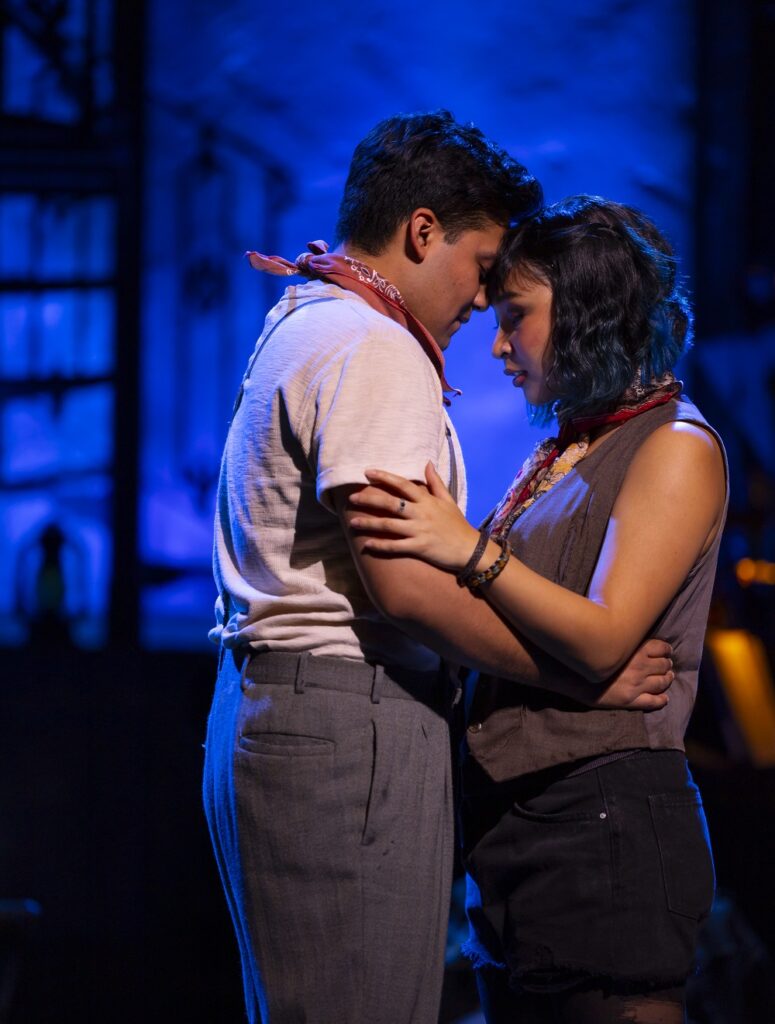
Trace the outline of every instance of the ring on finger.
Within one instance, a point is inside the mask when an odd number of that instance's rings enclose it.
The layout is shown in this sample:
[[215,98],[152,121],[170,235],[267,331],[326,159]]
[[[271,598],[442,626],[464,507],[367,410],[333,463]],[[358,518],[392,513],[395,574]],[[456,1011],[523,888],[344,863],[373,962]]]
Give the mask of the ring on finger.
[[399,499],[398,514],[403,516],[407,503],[405,499]]

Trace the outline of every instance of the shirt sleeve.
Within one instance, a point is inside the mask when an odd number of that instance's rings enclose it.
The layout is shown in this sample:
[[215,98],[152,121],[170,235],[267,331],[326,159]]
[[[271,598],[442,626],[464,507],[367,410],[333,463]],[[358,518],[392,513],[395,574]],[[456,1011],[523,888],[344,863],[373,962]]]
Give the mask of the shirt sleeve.
[[416,481],[424,481],[427,461],[437,463],[444,430],[441,387],[434,369],[416,340],[405,331],[398,329],[368,334],[325,368],[319,379],[315,401],[311,451],[318,500],[332,512],[331,490],[343,485],[368,483],[363,471],[369,467],[384,469]]

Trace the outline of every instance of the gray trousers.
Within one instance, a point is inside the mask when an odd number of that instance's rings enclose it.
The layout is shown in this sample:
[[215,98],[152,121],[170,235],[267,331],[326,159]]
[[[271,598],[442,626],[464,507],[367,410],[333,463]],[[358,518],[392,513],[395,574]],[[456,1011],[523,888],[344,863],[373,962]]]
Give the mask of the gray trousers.
[[245,659],[241,672],[231,653],[223,658],[208,725],[204,780],[204,803],[215,853],[239,943],[248,1016],[252,1024],[436,1024],[442,985],[453,859],[453,823],[449,737],[439,677],[397,681],[386,671],[343,660],[269,653]]

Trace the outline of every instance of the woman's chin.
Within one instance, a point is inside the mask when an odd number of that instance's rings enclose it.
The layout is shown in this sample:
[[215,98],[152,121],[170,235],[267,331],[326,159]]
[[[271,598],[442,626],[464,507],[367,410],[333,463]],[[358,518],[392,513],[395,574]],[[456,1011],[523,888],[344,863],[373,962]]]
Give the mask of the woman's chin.
[[555,396],[539,389],[523,389],[524,398],[526,403],[532,406],[542,406],[555,400]]

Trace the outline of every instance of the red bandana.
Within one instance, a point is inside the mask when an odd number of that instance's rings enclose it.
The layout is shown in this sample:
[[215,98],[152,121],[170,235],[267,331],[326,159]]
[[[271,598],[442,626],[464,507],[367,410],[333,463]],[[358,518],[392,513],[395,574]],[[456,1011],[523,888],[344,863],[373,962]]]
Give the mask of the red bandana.
[[557,438],[549,438],[539,443],[527,459],[500,503],[484,521],[490,535],[498,539],[505,539],[519,516],[539,497],[567,474],[586,454],[589,444],[589,432],[597,427],[622,423],[670,400],[681,391],[682,384],[669,372],[647,385],[641,384],[639,377],[623,395],[617,408],[607,413],[574,418],[563,425]]
[[[294,263],[278,256],[267,256],[251,251],[245,253],[253,269],[277,275],[300,276],[328,281],[359,295],[374,309],[401,325],[417,339],[436,370],[444,392],[461,393],[458,389],[451,387],[444,376],[444,356],[436,341],[422,324],[407,308],[398,289],[367,265],[349,257],[328,253],[328,243],[318,240],[308,244],[309,253],[301,254]],[[444,404],[449,405],[449,399],[444,398]]]

